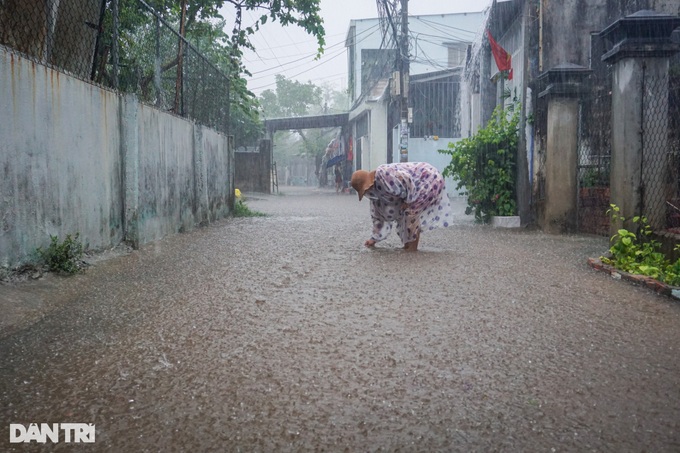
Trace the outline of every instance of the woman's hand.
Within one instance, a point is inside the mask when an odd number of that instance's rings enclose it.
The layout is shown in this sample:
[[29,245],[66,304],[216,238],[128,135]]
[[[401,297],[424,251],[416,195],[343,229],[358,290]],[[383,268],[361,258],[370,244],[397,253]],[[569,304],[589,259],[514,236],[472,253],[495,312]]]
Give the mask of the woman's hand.
[[376,241],[372,239],[370,239],[366,241],[364,245],[367,247],[373,247],[376,243]]

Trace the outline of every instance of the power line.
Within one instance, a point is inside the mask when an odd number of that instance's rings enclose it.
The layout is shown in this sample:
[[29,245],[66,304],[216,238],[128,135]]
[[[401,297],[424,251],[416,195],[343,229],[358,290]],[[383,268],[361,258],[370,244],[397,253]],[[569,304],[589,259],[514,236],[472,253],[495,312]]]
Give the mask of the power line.
[[[336,56],[332,57],[329,59],[322,62],[317,65],[312,67],[297,74],[287,77],[287,78],[291,79],[307,72],[312,69],[315,69],[324,64],[325,64],[343,54],[339,52]],[[250,89],[252,90],[257,90],[269,87],[275,85],[275,82],[260,87],[256,87]]]
[[[410,35],[424,36],[432,38],[438,38],[443,40],[447,40],[453,42],[467,43],[471,43],[472,41],[473,40],[464,39],[460,39],[456,37],[449,35],[434,35],[420,32],[416,33],[415,32]],[[423,41],[432,43],[436,42],[424,40]],[[441,43],[437,43],[435,44],[439,44]]]
[[[307,58],[312,58],[316,56],[316,51],[306,55],[297,60],[292,61],[287,63],[288,64],[295,62],[300,61]],[[327,47],[326,50],[336,47],[345,43],[344,39],[332,45]],[[279,69],[284,65],[280,65],[277,67],[271,68],[261,71],[253,73],[254,74]],[[366,33],[377,27],[377,24],[361,32],[359,35]],[[265,61],[270,60],[276,58],[269,58],[269,59],[260,56],[260,60]],[[372,35],[374,31],[372,33],[364,37],[360,42]],[[258,56],[259,58],[259,53],[255,52]]]
[[[293,78],[303,74],[308,71],[315,69],[345,53],[345,49],[343,48],[336,54],[329,58],[325,59],[318,64],[299,73],[286,78]],[[370,37],[377,31],[378,26],[377,24],[372,26],[361,32],[358,36],[364,35],[358,43],[362,42]],[[268,71],[277,70],[279,71],[286,66],[305,59],[305,57],[283,64],[281,64],[277,67],[267,69],[259,72],[260,73]],[[270,87],[275,85],[275,82],[258,87],[251,88],[251,90],[258,90]],[[257,80],[268,77],[269,76],[265,75],[257,78],[251,78],[250,81]],[[329,47],[334,47],[344,43],[344,40]]]
[[[278,67],[268,68],[261,71],[254,72],[251,74],[259,74],[264,72],[276,70],[280,69],[283,65],[290,64],[307,59],[308,58],[312,58],[316,56],[316,52],[305,55],[298,59],[279,65]],[[329,46],[324,50],[328,50],[330,49],[344,44],[345,40],[343,40]],[[377,24],[361,32],[359,35],[366,33],[377,26]],[[260,57],[260,61],[266,61],[274,59],[279,59],[275,58],[268,58]],[[373,34],[365,36],[360,42],[372,35]],[[344,52],[344,48],[340,50]],[[255,54],[259,56],[259,52]]]
[[[298,41],[296,42],[292,42],[278,46],[268,47],[268,50],[279,49],[285,48],[288,47],[297,47],[298,44],[305,44],[309,42],[310,41]],[[347,34],[345,33],[339,33],[332,35],[328,35],[327,37],[331,37],[344,36]],[[328,48],[341,44],[344,40],[338,43],[331,46],[328,46]]]
[[[261,36],[261,37],[264,41],[267,46],[269,46],[269,45],[263,33]],[[248,12],[249,16],[251,19],[252,21],[252,17],[250,12]],[[280,61],[279,63],[277,58],[277,61],[280,65]],[[255,52],[256,54],[258,53],[256,52]],[[276,59],[276,54],[275,57]]]
[[468,30],[437,22],[430,20],[428,20],[418,16],[414,16],[413,19],[418,20],[424,23],[437,31],[447,33],[436,27],[442,27],[446,28],[469,34],[473,37],[477,35],[477,31]]
[[[300,58],[290,61],[283,63],[279,63],[279,66],[266,69],[252,73],[253,75],[266,73],[268,72],[275,71],[279,72],[285,66],[302,61],[309,59],[310,58],[309,54]],[[258,80],[269,76],[267,74],[260,77],[253,77],[249,80]],[[344,53],[346,49],[340,49],[338,53]],[[334,54],[333,58],[338,55]],[[277,61],[278,63],[278,58]],[[262,60],[265,61],[267,60]]]

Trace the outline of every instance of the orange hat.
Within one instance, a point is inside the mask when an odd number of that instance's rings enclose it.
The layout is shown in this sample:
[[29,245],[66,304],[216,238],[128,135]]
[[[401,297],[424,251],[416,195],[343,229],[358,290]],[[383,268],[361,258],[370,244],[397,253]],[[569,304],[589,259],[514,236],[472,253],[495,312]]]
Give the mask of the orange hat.
[[358,170],[353,173],[351,180],[351,186],[357,191],[360,201],[363,197],[365,192],[371,188],[374,184],[375,178],[375,171],[369,172],[365,170]]

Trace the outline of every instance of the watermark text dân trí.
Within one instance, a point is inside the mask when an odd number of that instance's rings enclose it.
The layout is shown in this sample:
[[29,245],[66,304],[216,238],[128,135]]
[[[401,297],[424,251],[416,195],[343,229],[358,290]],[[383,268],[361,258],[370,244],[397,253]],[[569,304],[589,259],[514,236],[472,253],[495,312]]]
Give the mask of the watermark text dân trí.
[[[48,443],[46,442],[58,443],[62,441],[65,443],[95,443],[95,425],[91,423],[30,423],[27,428],[24,424],[13,424],[9,425],[10,431],[10,443]],[[64,435],[60,439],[61,432]]]

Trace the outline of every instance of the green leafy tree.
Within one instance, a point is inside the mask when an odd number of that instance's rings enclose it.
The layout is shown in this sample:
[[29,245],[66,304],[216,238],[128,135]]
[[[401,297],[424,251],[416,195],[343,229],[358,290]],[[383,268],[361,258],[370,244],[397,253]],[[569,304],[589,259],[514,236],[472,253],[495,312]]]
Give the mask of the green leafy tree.
[[276,87],[274,91],[270,90],[265,90],[260,97],[260,102],[264,113],[267,118],[288,117],[295,117],[304,116],[319,112],[322,107],[322,89],[310,82],[304,83],[288,79],[278,73],[275,77],[276,83]]
[[[237,146],[252,143],[261,133],[258,99],[247,87],[245,77],[251,75],[243,63],[242,57],[245,49],[256,50],[249,39],[265,24],[278,21],[282,26],[298,26],[316,39],[320,56],[325,44],[325,32],[320,12],[320,0],[146,0],[148,4],[157,11],[164,20],[169,23],[229,78],[229,99],[226,106],[230,132],[234,135]],[[154,61],[149,56],[149,49],[155,49],[157,36],[153,18],[138,0],[119,0],[119,31],[120,75],[119,87],[124,91],[140,93],[142,99],[154,101],[158,94],[154,92]],[[182,54],[177,48],[177,38],[171,33],[160,34],[160,49],[175,49],[161,55],[160,67],[164,84],[172,84],[181,72]],[[109,0],[104,26],[108,32],[102,34],[99,61],[107,62],[110,57],[113,24]],[[103,62],[99,67],[95,76],[97,81],[111,83],[110,71]],[[261,13],[253,23],[244,23],[243,11]],[[233,23],[229,24],[220,12],[233,7]],[[208,92],[202,94],[209,99],[216,97]]]
[[326,82],[321,85],[324,113],[334,113],[347,112],[349,109],[349,101],[348,90],[336,90],[331,83]]
[[[317,56],[322,55],[325,42],[325,31],[320,13],[320,0],[293,0],[289,1],[273,0],[203,0],[217,3],[220,7],[225,4],[233,5],[235,12],[235,19],[229,40],[232,60],[233,64],[231,73],[242,80],[244,75],[250,76],[251,74],[242,62],[243,51],[247,49],[256,50],[249,38],[257,32],[261,26],[270,21],[274,22],[278,21],[282,26],[298,26],[316,39],[318,45]],[[246,83],[234,85],[233,96],[236,103],[245,102],[244,107],[252,111],[257,106],[256,97],[246,87]],[[243,23],[243,10],[248,11],[259,11],[263,13],[253,24],[247,25]]]
[[[336,100],[342,102],[343,96],[341,92],[334,91],[330,86],[319,87],[310,82],[304,83],[288,79],[281,75],[276,75],[276,86],[274,90],[265,90],[260,96],[259,101],[265,118],[295,117],[321,114],[336,110],[335,105]],[[334,136],[337,129],[315,129],[291,131],[278,131],[274,137],[274,150],[276,163],[283,167],[288,166],[295,157],[303,157],[309,159],[314,159],[325,152],[326,147]]]

